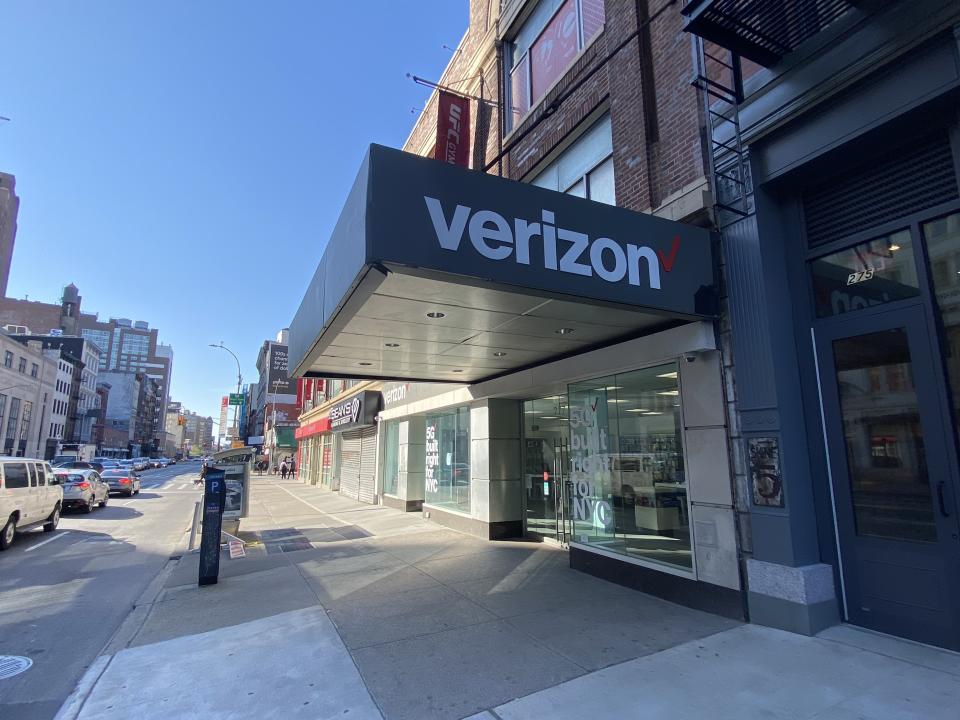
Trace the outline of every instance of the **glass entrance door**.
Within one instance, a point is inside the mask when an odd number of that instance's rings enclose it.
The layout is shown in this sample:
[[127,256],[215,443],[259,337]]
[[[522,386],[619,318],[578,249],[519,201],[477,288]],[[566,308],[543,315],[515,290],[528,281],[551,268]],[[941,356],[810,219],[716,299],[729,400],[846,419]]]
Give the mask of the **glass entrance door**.
[[526,532],[533,537],[567,543],[569,501],[566,472],[569,455],[568,441],[569,433],[566,396],[552,396],[524,402],[524,458],[525,518]]
[[924,309],[920,305],[852,317],[846,316],[821,323],[814,329],[825,431],[833,486],[847,619],[858,625],[960,650],[960,553],[956,504],[956,469],[951,460],[950,416],[944,400],[943,383]]

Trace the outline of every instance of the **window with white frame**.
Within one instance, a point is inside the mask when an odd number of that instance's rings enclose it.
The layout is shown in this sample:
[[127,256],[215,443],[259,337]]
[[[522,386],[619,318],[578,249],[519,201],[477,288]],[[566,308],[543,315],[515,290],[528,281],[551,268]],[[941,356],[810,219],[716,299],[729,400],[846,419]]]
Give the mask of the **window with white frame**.
[[507,81],[511,111],[506,116],[508,129],[514,126],[546,93],[566,71],[578,55],[603,28],[605,20],[605,0],[539,0],[510,43],[508,76]]
[[615,183],[612,152],[612,133],[609,113],[607,114],[582,135],[533,179],[530,184],[608,204],[615,205]]

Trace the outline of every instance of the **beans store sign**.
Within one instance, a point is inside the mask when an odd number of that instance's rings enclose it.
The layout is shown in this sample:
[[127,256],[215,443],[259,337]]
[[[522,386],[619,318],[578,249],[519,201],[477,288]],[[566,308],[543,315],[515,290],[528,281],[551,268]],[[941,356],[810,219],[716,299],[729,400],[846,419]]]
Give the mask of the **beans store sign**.
[[381,393],[373,391],[365,391],[344,400],[333,406],[329,412],[330,429],[335,432],[340,432],[374,425],[376,416],[380,409],[381,401]]

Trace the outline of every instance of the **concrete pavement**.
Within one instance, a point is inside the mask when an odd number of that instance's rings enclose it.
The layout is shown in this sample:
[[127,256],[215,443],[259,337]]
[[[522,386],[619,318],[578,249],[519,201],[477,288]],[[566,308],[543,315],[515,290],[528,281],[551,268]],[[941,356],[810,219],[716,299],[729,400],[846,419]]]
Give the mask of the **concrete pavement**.
[[[752,717],[793,718],[955,718],[960,701],[960,656],[843,626],[814,639],[738,623],[668,603],[570,570],[563,550],[525,542],[486,543],[392,509],[363,505],[297,482],[268,477],[254,479],[251,516],[240,527],[249,542],[246,559],[222,558],[220,583],[198,589],[196,556],[184,556],[128,641],[98,665],[64,717],[88,719],[142,718],[383,717],[390,719],[495,718]],[[207,671],[213,672],[214,686],[200,682]]]

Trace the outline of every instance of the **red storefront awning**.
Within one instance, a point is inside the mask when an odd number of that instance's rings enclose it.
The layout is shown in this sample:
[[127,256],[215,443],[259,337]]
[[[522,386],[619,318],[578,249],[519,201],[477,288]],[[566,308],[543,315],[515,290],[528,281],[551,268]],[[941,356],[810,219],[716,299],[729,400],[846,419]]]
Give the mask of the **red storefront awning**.
[[321,433],[330,431],[330,421],[328,416],[311,422],[296,429],[294,437],[298,440]]

